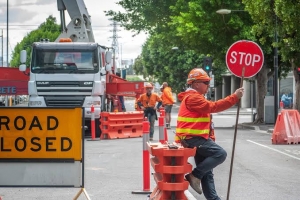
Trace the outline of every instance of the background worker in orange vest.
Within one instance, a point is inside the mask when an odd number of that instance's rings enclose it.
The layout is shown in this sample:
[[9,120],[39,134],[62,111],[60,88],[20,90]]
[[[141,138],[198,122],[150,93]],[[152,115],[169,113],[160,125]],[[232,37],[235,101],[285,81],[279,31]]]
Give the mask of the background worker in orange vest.
[[[144,116],[147,117],[150,123],[149,140],[151,141],[153,140],[154,130],[154,124],[157,119],[156,110],[157,112],[162,104],[162,101],[160,97],[155,93],[152,93],[153,85],[149,83],[145,85],[146,91],[146,93],[142,94],[137,101],[138,106],[144,111]],[[157,102],[157,106],[156,104]]]
[[[183,146],[190,148],[196,147],[196,153],[194,157],[196,166],[191,173],[185,176],[186,180],[190,183],[190,185],[197,193],[201,194],[203,189],[204,195],[206,199],[220,200],[216,192],[214,182],[213,174],[212,170],[226,159],[227,154],[225,150],[217,144],[209,137],[211,126],[211,118],[210,114],[225,110],[235,105],[244,94],[244,89],[242,88],[237,89],[234,93],[223,99],[213,102],[207,100],[204,96],[208,91],[211,78],[207,74],[202,68],[196,68],[191,70],[188,76],[187,83],[189,87],[186,91],[178,94],[178,97],[181,102],[179,110],[176,131],[176,136],[175,140],[180,140]],[[200,186],[200,181],[202,188]]]
[[166,128],[169,129],[170,129],[171,117],[171,113],[172,107],[175,102],[172,94],[172,90],[171,87],[169,87],[167,82],[164,82],[162,85],[162,97],[163,105],[165,110]]

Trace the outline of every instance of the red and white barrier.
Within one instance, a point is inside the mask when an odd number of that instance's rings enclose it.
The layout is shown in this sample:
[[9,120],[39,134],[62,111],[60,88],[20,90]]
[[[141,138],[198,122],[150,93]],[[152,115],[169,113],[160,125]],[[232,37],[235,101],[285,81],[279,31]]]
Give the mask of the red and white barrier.
[[94,114],[95,110],[94,112],[94,107],[92,104],[91,109],[91,132],[92,140],[96,139],[95,138],[95,112]]
[[159,139],[160,143],[164,144],[167,140],[168,141],[167,131],[166,127],[165,118],[165,110],[163,109],[160,110],[159,123]]
[[280,101],[280,112],[284,109],[284,105],[283,101]]
[[149,141],[150,124],[147,118],[145,118],[143,122],[143,191],[150,191],[150,154],[149,154],[147,142]]
[[165,117],[163,116],[161,110],[160,112],[160,116],[158,117],[159,133],[159,142],[163,144],[164,142],[164,130],[165,122],[164,124],[165,120]]
[[150,124],[147,118],[148,117],[145,117],[142,125],[143,129],[143,187],[142,191],[132,191],[132,194],[151,194],[150,187],[150,155],[148,150],[148,146],[147,142],[149,141]]

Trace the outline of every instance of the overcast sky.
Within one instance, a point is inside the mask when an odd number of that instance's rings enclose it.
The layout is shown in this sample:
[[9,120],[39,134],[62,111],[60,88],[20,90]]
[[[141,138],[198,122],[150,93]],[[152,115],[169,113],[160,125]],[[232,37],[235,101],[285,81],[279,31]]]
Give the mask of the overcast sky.
[[[45,22],[46,18],[52,15],[56,18],[58,23],[60,23],[60,14],[57,8],[57,0],[9,0],[9,44],[8,48],[9,52],[9,58],[10,60],[11,52],[17,43],[21,41],[25,35],[31,31],[36,29],[41,23]],[[111,38],[113,34],[111,25],[112,23],[104,13],[105,10],[122,10],[122,7],[116,4],[117,0],[84,0],[86,6],[89,14],[90,14],[92,22],[92,26],[95,39],[100,45],[111,46],[112,42]],[[120,50],[122,45],[122,59],[135,59],[140,54],[142,46],[146,39],[146,35],[142,33],[132,38],[133,32],[123,30],[122,28],[118,28],[121,30],[116,33],[121,37],[118,40]],[[6,54],[7,18],[7,0],[0,0],[0,27],[3,31],[3,52],[4,62],[6,59]],[[67,12],[65,12],[66,18],[66,26],[70,21],[69,16]],[[0,31],[0,37],[2,34],[0,29]],[[2,43],[0,39],[0,45]],[[1,48],[0,51],[2,55]]]

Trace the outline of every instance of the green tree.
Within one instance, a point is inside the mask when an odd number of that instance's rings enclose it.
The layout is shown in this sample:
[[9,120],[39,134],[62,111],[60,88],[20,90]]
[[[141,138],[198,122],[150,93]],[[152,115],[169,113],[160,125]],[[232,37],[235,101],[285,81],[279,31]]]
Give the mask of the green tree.
[[[257,113],[255,123],[259,123],[263,122],[264,112],[264,97],[267,91],[267,79],[274,74],[273,61],[273,50],[275,46],[280,47],[280,72],[279,76],[285,76],[290,69],[288,62],[292,62],[296,80],[299,84],[299,78],[296,74],[295,66],[299,66],[298,61],[299,38],[296,37],[298,28],[297,20],[299,5],[293,1],[287,2],[280,0],[261,0],[257,1],[253,0],[225,0],[221,2],[212,0],[192,0],[186,1],[182,0],[170,1],[162,6],[164,13],[158,13],[162,10],[157,8],[157,4],[152,1],[123,0],[120,3],[128,13],[126,14],[109,12],[109,15],[116,17],[115,19],[121,21],[126,28],[138,32],[143,30],[149,32],[150,36],[143,48],[142,56],[145,67],[149,74],[156,76],[160,81],[165,77],[171,78],[176,74],[176,70],[181,71],[181,76],[188,71],[178,60],[182,55],[185,62],[190,60],[183,54],[178,55],[173,61],[169,50],[171,46],[178,46],[183,52],[191,50],[200,56],[209,54],[214,58],[213,73],[226,71],[225,56],[227,51],[231,44],[239,40],[250,40],[259,44],[264,52],[265,60],[262,70],[255,76],[257,89]],[[282,27],[278,32],[282,42],[274,43],[274,28],[276,14]],[[233,10],[244,10],[247,12],[238,12],[227,15],[220,15],[215,12],[222,8],[229,8]],[[153,18],[149,18],[146,14],[149,10],[157,12]],[[300,95],[297,88],[296,97]],[[177,83],[181,83],[181,79],[177,79]],[[296,107],[300,105],[296,103]]]
[[[241,1],[222,1],[222,5],[216,1],[191,0],[186,6],[185,11],[179,13],[180,15],[172,17],[172,25],[177,27],[177,35],[181,36],[183,41],[189,45],[192,49],[196,49],[198,47],[204,47],[200,51],[205,54],[211,54],[214,60],[214,72],[219,71],[223,71],[226,69],[225,56],[228,49],[233,43],[239,40],[249,40],[257,42],[262,48],[265,54],[265,62],[261,71],[256,75],[257,85],[257,113],[255,123],[259,123],[263,122],[264,112],[263,105],[264,107],[264,100],[267,90],[267,85],[268,75],[272,74],[271,70],[273,58],[272,52],[270,48],[271,44],[269,39],[265,44],[261,43],[253,32],[252,27],[254,24],[250,15],[248,12],[238,12],[227,15],[220,15],[215,12],[221,8],[229,8],[233,10],[244,10],[244,5],[239,2]],[[181,10],[183,5],[177,6],[171,8]]]
[[[300,6],[299,1],[266,0],[242,0],[246,6],[246,10],[250,13],[255,23],[253,29],[260,39],[261,43],[269,40],[273,41],[269,48],[276,47],[279,49],[279,77],[281,74],[284,78],[288,71],[292,70],[293,71],[296,84],[295,87],[296,88],[295,103],[294,108],[300,112],[300,81],[299,76],[297,73],[297,67],[300,66],[300,35],[299,31],[300,25],[299,26]],[[278,43],[274,39],[274,34],[276,30],[278,37]]]
[[160,83],[167,81],[172,88],[174,92],[179,92],[186,88],[186,83],[187,75],[191,69],[201,65],[203,60],[204,55],[199,54],[192,50],[182,48],[178,48],[178,50],[172,50],[172,46],[168,44],[161,42],[161,35],[160,34],[156,35],[153,35],[148,39],[146,43],[143,47],[142,54],[143,62],[144,66],[149,74],[153,75]]
[[139,33],[143,31],[150,33],[156,33],[163,30],[166,25],[170,20],[169,17],[171,14],[170,6],[175,4],[178,0],[167,0],[169,1],[161,0],[156,1],[142,0],[121,0],[117,3],[125,9],[125,12],[116,12],[112,10],[105,11],[106,15],[112,17],[116,21],[120,22],[125,29],[129,30],[133,30]]
[[30,64],[31,46],[33,42],[37,42],[44,38],[48,38],[51,41],[55,41],[55,40],[58,36],[60,33],[60,27],[61,26],[56,23],[56,18],[51,15],[46,20],[46,21],[41,24],[38,28],[38,29],[32,31],[25,36],[21,42],[16,45],[13,51],[12,55],[12,59],[10,63],[10,65],[14,67],[18,67],[21,63],[20,62],[20,54],[21,50],[26,50],[27,54],[26,66],[29,67]]
[[148,73],[145,67],[144,68],[144,64],[143,59],[141,55],[139,55],[135,60],[133,67],[133,69],[135,73],[135,74],[139,75],[143,75],[144,80],[147,76],[148,78]]

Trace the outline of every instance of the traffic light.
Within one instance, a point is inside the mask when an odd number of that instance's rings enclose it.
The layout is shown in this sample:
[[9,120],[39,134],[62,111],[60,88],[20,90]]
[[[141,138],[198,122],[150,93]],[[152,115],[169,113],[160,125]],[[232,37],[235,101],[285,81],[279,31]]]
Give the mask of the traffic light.
[[203,70],[207,72],[208,75],[212,70],[212,58],[210,57],[205,57],[203,61]]
[[297,68],[298,75],[300,75],[300,67]]

